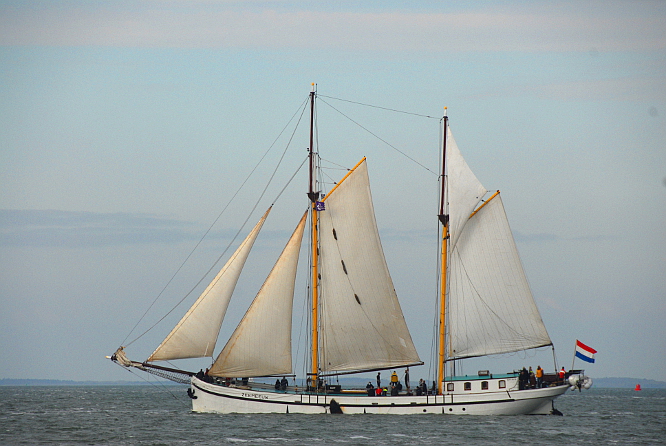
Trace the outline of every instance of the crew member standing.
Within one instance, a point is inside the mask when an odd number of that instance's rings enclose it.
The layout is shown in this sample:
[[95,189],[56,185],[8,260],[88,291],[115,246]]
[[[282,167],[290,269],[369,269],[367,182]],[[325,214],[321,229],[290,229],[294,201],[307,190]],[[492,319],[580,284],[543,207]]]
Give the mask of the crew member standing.
[[397,385],[399,381],[396,371],[393,371],[393,372],[390,379],[391,388],[392,387],[398,386]]

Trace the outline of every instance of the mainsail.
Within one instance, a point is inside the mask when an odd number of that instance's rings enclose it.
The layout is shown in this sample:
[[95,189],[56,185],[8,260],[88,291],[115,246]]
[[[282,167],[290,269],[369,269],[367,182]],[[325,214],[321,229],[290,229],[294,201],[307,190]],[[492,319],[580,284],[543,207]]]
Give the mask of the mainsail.
[[293,300],[295,280],[300,248],[307,215],[304,214],[286,246],[250,307],[209,371],[209,375],[229,377],[246,377],[265,376],[292,373],[291,336]]
[[259,232],[271,209],[269,208],[224,266],[171,332],[146,361],[152,361],[193,358],[212,356],[217,339],[231,296],[248,255]]
[[451,220],[451,242],[449,246],[448,313],[448,358],[453,359],[511,352],[540,347],[552,344],[534,301],[500,197],[498,193],[472,213],[482,197],[480,185],[469,169],[456,146],[452,144],[451,157],[447,157],[448,177]]
[[324,199],[325,210],[318,213],[319,223],[321,289],[320,302],[320,355],[319,366],[322,372],[345,372],[396,367],[421,363],[408,330],[386,263],[377,228],[370,190],[366,163],[363,159],[356,168]]

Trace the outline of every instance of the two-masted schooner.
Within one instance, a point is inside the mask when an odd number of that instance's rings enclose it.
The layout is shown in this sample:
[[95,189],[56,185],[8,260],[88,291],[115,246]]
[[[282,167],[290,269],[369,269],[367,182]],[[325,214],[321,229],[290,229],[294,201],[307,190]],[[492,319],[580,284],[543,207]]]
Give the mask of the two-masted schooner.
[[[443,126],[439,222],[441,226],[441,264],[439,302],[437,373],[432,380],[434,385],[385,393],[374,389],[346,389],[330,384],[330,377],[423,365],[407,326],[384,255],[375,218],[365,157],[324,196],[319,191],[313,133],[316,92],[314,88],[309,96],[310,124],[308,210],[300,219],[288,243],[239,324],[205,375],[155,364],[160,361],[213,356],[220,329],[239,275],[270,209],[264,215],[172,331],[144,362],[131,361],[121,346],[110,359],[125,367],[137,368],[189,384],[188,392],[195,412],[245,413],[510,414],[551,414],[554,399],[569,389],[569,382],[547,374],[538,387],[523,385],[518,372],[498,374],[482,371],[473,376],[452,376],[449,364],[467,358],[527,350],[552,345],[529,288],[499,193],[489,194],[465,162],[453,138],[446,115],[442,120]],[[259,383],[259,378],[292,375],[292,314],[295,281],[300,247],[307,226],[311,242],[309,265],[311,325],[309,371],[300,386]]]

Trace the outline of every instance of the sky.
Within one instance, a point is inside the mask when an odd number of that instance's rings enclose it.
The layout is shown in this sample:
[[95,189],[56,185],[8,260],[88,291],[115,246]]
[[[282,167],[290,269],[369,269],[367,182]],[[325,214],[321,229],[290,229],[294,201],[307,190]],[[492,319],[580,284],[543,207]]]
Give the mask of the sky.
[[[439,125],[445,107],[455,139],[472,170],[488,190],[500,190],[537,305],[556,348],[557,366],[571,367],[576,338],[597,350],[596,364],[575,363],[593,377],[666,378],[666,3],[658,1],[486,2],[371,1],[315,2],[310,1],[128,0],[123,2],[70,0],[66,1],[0,1],[0,262],[0,378],[83,380],[139,380],[104,358],[125,344],[132,359],[145,360],[206,284],[196,284],[228,247],[245,220],[244,235],[273,200],[277,202],[236,289],[240,308],[249,303],[307,205],[305,169],[297,170],[308,152],[307,117],[293,131],[313,82],[317,89],[317,146],[321,158],[348,168],[367,155],[376,212],[389,268],[417,349],[426,366],[411,374],[414,380],[429,373],[435,295]],[[465,373],[483,369],[506,371],[526,365],[555,367],[550,350],[469,361]],[[217,352],[246,308],[228,310]],[[181,299],[183,303],[135,342]],[[331,170],[331,182],[345,173]]]

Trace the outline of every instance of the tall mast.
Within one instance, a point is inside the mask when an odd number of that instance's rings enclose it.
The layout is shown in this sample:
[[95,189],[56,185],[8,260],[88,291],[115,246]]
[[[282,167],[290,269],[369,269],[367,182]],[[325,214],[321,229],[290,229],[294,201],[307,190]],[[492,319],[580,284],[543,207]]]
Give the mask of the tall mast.
[[438,394],[444,393],[442,388],[445,372],[445,364],[446,360],[445,355],[446,289],[447,271],[447,244],[449,236],[448,230],[449,222],[449,217],[447,205],[446,190],[446,147],[448,128],[448,119],[445,106],[445,114],[443,118],[443,132],[441,177],[440,210],[438,216],[439,220],[442,225],[441,260],[440,285],[440,303],[438,353],[438,369],[437,390]]
[[308,195],[311,201],[312,210],[311,215],[312,245],[312,341],[312,367],[311,376],[313,385],[317,389],[318,367],[318,240],[317,225],[318,221],[317,212],[317,205],[319,194],[316,190],[316,172],[314,148],[314,116],[315,94],[315,84],[312,82],[312,90],[310,94],[310,136],[309,159],[309,188]]

